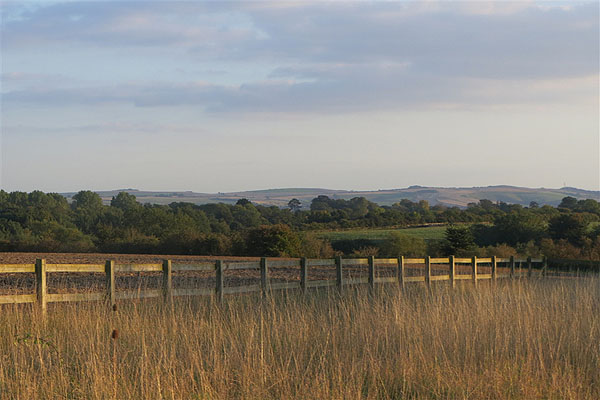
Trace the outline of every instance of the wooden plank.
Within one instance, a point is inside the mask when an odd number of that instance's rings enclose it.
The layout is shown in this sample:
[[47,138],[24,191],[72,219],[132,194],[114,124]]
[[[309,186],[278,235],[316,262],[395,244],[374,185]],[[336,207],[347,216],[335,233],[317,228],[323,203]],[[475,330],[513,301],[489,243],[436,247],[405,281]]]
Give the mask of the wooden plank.
[[533,265],[532,259],[533,258],[529,257],[527,259],[527,276],[530,277],[532,276],[532,263]]
[[510,258],[501,258],[497,257],[496,260],[499,263],[508,263],[510,262]]
[[431,264],[430,259],[431,259],[428,255],[425,260],[425,281],[428,287],[430,287],[431,277]]
[[302,289],[303,292],[306,292],[307,287],[308,275],[308,265],[307,258],[302,258],[301,261],[300,281],[300,285]]
[[188,264],[186,263],[178,263],[172,262],[172,272],[189,271],[214,271],[215,266],[214,262],[208,262]]
[[[348,285],[365,284],[369,283],[369,279],[367,278],[353,278],[355,279],[350,279],[346,281],[347,286]],[[395,279],[394,277],[394,281],[396,281]]]
[[223,292],[224,283],[223,268],[223,261],[221,260],[217,260],[215,265],[216,273],[216,280],[215,293],[218,301],[222,301],[224,293]]
[[375,278],[374,282],[377,283],[397,283],[397,281],[396,277],[378,277],[380,278]]
[[307,286],[310,287],[314,288],[319,287],[323,287],[336,286],[338,281],[334,280],[316,280],[314,281],[308,281],[308,282]]
[[432,275],[430,279],[432,281],[445,281],[450,280],[450,276],[448,275]]
[[542,263],[544,262],[544,258],[533,258],[530,260],[534,263]]
[[134,299],[149,298],[162,297],[162,290],[158,289],[148,290],[138,291],[134,290],[130,291],[126,291],[116,292],[116,299]]
[[369,260],[367,259],[345,259],[343,260],[344,266],[365,266],[369,265]]
[[382,264],[388,264],[397,265],[398,259],[396,258],[378,258],[377,257],[376,262],[377,265]]
[[98,293],[76,293],[54,294],[47,294],[48,302],[69,302],[92,301],[100,301],[105,299],[105,293],[100,292]]
[[260,261],[260,272],[261,286],[263,295],[264,297],[267,293],[269,280],[268,271],[269,265],[268,267],[268,262],[267,258],[263,257]]
[[472,260],[471,258],[454,258],[455,263],[460,264],[471,264]]
[[425,282],[425,277],[423,276],[405,276],[404,281],[408,283],[411,282]]
[[45,315],[47,308],[47,284],[46,263],[45,259],[37,259],[35,264],[36,286],[36,299],[42,313]]
[[224,263],[224,269],[227,270],[238,270],[259,269],[260,267],[260,261],[252,261],[250,262],[228,262]]
[[368,259],[368,282],[371,288],[371,290],[374,286],[376,274],[375,264],[375,260],[374,256],[370,256]]
[[114,260],[107,260],[105,264],[105,283],[106,297],[108,301],[110,306],[113,307],[116,303],[116,298],[115,294],[116,290],[115,281],[115,264]]
[[478,274],[478,258],[475,256],[473,256],[472,259],[472,266],[473,282],[475,286],[477,286]]
[[105,272],[105,264],[46,264],[46,272],[62,272],[85,273],[101,273]]
[[257,292],[261,291],[261,286],[257,284],[255,285],[240,286],[228,287],[224,288],[224,293],[227,294],[247,293],[252,292]]
[[0,273],[35,273],[35,264],[0,264]]
[[172,265],[171,260],[163,260],[163,285],[162,285],[164,300],[167,301],[171,301],[172,297]]
[[478,280],[485,279],[492,279],[492,274],[478,274],[477,277]]
[[277,282],[275,283],[271,283],[270,285],[270,289],[272,290],[285,289],[299,289],[300,287],[300,283],[298,282]]
[[270,259],[270,263],[269,263],[271,268],[276,267],[299,267],[300,265],[300,261],[299,259],[295,260],[284,260]]
[[404,266],[405,260],[403,256],[398,257],[398,265],[397,276],[399,284],[402,289],[404,288],[405,276],[405,270]]
[[336,275],[337,287],[339,291],[341,291],[344,283],[343,280],[344,280],[343,273],[343,261],[341,256],[339,256],[335,258],[336,264]]
[[503,279],[512,277],[509,275],[511,274],[497,274],[497,279]]
[[15,304],[28,303],[32,303],[36,302],[36,294],[21,294],[19,295],[1,295],[0,298],[0,304]]
[[514,278],[515,274],[515,261],[514,256],[510,256],[509,263],[510,273],[510,277],[513,278]]
[[308,260],[308,266],[335,266],[335,259],[316,259],[314,260]]
[[455,281],[456,271],[455,264],[455,260],[454,256],[450,256],[449,259],[449,280],[451,281],[451,285],[453,289],[455,286]]
[[478,264],[488,264],[492,263],[492,258],[478,258]]
[[[211,296],[215,293],[213,289],[203,288],[198,288],[188,289],[182,288],[184,289],[173,289],[172,294],[173,292],[173,296]],[[213,268],[214,270],[214,265]]]
[[115,272],[162,272],[162,262],[157,264],[115,264]]
[[496,256],[493,256],[492,259],[492,279],[495,280],[497,279],[497,260]]
[[404,260],[405,266],[409,264],[425,264],[425,259],[423,258],[405,258]]
[[431,264],[448,264],[449,262],[449,258],[431,258],[430,261]]

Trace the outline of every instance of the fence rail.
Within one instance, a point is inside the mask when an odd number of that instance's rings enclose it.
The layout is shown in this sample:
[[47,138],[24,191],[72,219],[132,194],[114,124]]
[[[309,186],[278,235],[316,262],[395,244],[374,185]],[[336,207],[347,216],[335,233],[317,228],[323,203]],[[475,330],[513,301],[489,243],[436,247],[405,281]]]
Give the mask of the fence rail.
[[[60,302],[95,301],[106,300],[112,305],[118,300],[140,298],[163,297],[166,302],[176,296],[214,296],[218,299],[222,299],[224,294],[259,292],[266,294],[271,290],[294,289],[305,291],[309,288],[335,287],[339,290],[348,285],[368,284],[372,289],[375,284],[396,283],[402,287],[407,283],[423,282],[430,287],[431,282],[448,281],[455,287],[456,281],[467,280],[472,281],[476,286],[478,281],[520,277],[538,275],[548,275],[548,260],[544,258],[528,258],[524,259],[491,257],[487,258],[456,258],[452,256],[444,258],[380,258],[344,259],[340,257],[333,259],[290,259],[263,258],[259,261],[230,261],[216,260],[208,262],[184,263],[165,260],[161,263],[137,264],[118,264],[109,259],[103,264],[49,264],[43,259],[36,260],[35,264],[0,264],[0,274],[35,274],[35,293],[0,295],[0,304],[37,303],[43,312],[47,309],[47,303]],[[105,275],[104,292],[52,294],[47,292],[47,274],[56,272],[79,273],[101,273]],[[162,276],[162,288],[156,289],[117,291],[115,285],[115,274],[132,272],[160,272]],[[172,283],[172,272],[190,272],[214,272],[210,278],[215,280],[214,288],[196,288],[174,289]],[[241,270],[260,270],[259,284],[229,287],[224,285],[227,272]],[[271,272],[278,268],[298,268],[298,280],[285,282],[271,282]],[[309,279],[311,268],[335,267],[335,279]],[[387,268],[389,273],[390,266],[394,272],[393,276],[377,276],[378,269]],[[367,273],[367,277],[347,276],[343,273],[352,270]],[[434,264],[438,271],[440,265],[447,265],[447,274],[432,274]],[[466,265],[470,266],[470,273],[457,273],[456,265]],[[413,270],[423,271],[421,275],[406,275],[409,267]],[[490,272],[480,273],[478,267],[488,267]],[[503,267],[508,273],[498,274],[498,267]],[[523,265],[527,269],[523,273]]]

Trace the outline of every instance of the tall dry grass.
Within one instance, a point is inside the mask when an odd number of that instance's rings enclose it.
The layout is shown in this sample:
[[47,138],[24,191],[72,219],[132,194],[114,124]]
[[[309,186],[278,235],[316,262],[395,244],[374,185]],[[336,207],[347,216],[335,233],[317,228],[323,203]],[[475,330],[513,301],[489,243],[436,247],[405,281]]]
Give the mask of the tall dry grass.
[[[430,294],[422,285],[411,286],[403,293],[391,286],[372,294],[363,289],[348,289],[345,293],[275,294],[265,301],[256,296],[227,297],[221,306],[205,298],[177,299],[172,308],[157,301],[123,302],[115,316],[101,304],[84,303],[51,305],[46,325],[31,309],[14,306],[0,308],[0,399],[66,398],[71,399],[217,399],[234,398],[257,399],[296,398],[300,399],[473,398],[518,398],[600,399],[600,281],[596,279],[575,280],[548,280],[498,283],[495,288],[485,283],[475,290],[466,284],[454,290],[438,284]],[[117,340],[109,338],[114,327],[120,332]]]

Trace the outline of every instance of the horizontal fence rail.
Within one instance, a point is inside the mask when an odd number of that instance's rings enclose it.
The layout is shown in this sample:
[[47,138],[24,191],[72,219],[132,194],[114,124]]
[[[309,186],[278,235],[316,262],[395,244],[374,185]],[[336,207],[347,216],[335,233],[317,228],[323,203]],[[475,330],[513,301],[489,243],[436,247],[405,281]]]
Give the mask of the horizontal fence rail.
[[[298,289],[304,292],[309,288],[335,287],[339,290],[348,285],[368,284],[372,289],[375,284],[394,283],[402,287],[407,283],[423,282],[429,287],[433,281],[448,281],[454,287],[461,280],[472,281],[476,286],[479,280],[491,280],[526,277],[537,276],[557,276],[557,272],[548,268],[549,262],[546,258],[527,258],[523,259],[494,257],[484,258],[460,258],[452,256],[443,258],[426,257],[422,258],[368,258],[346,259],[339,257],[332,259],[287,259],[265,258],[255,261],[228,261],[220,260],[182,263],[165,260],[161,263],[149,263],[119,264],[110,259],[103,264],[51,264],[40,258],[33,264],[0,264],[0,274],[35,274],[35,293],[0,295],[0,304],[37,303],[44,312],[48,302],[107,301],[113,306],[117,300],[162,297],[166,302],[177,296],[214,296],[220,300],[227,294],[261,292],[266,296],[271,290]],[[52,294],[48,292],[46,283],[48,273],[99,273],[105,276],[104,290],[100,292]],[[153,272],[162,274],[161,289],[128,290],[116,291],[115,276],[120,273]],[[214,288],[196,288],[174,289],[172,283],[172,272],[191,272],[211,272],[209,279],[215,279]],[[258,284],[228,287],[224,284],[227,273],[253,271],[259,271]],[[298,281],[272,282],[271,275],[274,270],[287,268],[298,269]],[[311,269],[335,269],[335,279],[309,279]],[[582,262],[591,270],[600,272],[600,262]],[[349,276],[350,271],[367,273],[366,277]],[[394,273],[390,276],[377,276],[383,269]],[[469,268],[469,273],[458,273],[457,266]],[[559,260],[555,263],[560,266],[568,265],[568,260]],[[479,267],[486,267],[491,272],[481,273]],[[497,273],[500,265],[505,273]],[[441,265],[442,272],[448,271],[439,275]],[[410,268],[412,274],[406,274]],[[414,275],[415,270],[421,274]]]

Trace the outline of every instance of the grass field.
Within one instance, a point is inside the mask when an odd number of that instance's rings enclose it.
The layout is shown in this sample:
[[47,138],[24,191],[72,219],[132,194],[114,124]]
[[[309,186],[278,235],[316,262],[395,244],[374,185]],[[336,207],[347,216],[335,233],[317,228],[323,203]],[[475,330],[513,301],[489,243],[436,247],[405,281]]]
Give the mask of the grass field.
[[[151,300],[122,302],[115,314],[100,303],[51,304],[46,323],[27,306],[3,306],[0,315],[0,399],[84,398],[89,399],[161,398],[172,399],[264,399],[293,398],[344,399],[348,398],[383,399],[415,398],[424,399],[479,399],[498,398],[521,399],[595,399],[600,397],[600,286],[597,278],[584,279],[499,282],[494,286],[485,284],[476,289],[466,282],[453,291],[441,283],[429,294],[421,284],[409,287],[404,293],[392,285],[372,295],[361,289],[348,289],[344,294],[313,292],[305,297],[295,293],[281,293],[264,300],[257,296],[228,297],[222,305],[203,298],[177,299],[172,307]],[[114,328],[118,329],[118,339],[110,339]]]
[[330,241],[345,240],[365,239],[372,240],[383,240],[389,237],[391,233],[398,232],[412,236],[419,237],[428,240],[439,240],[444,238],[446,227],[444,226],[430,226],[428,227],[405,228],[393,229],[361,229],[342,231],[321,231],[317,232],[318,236]]

